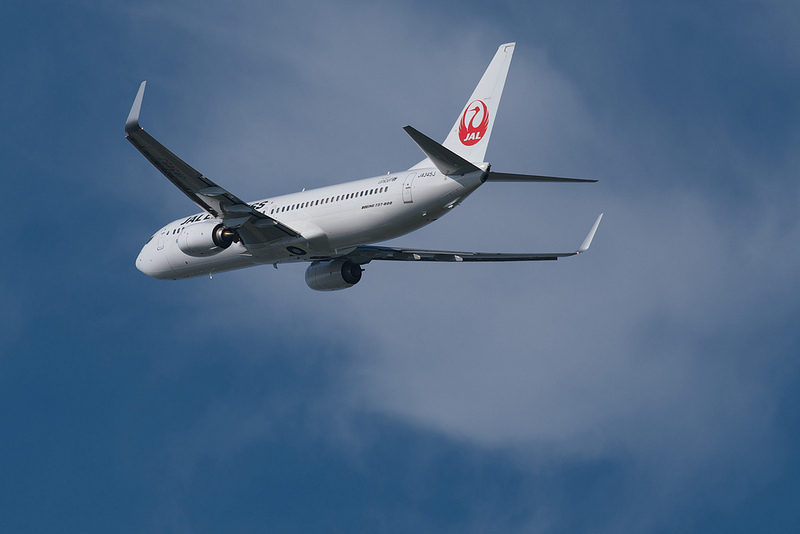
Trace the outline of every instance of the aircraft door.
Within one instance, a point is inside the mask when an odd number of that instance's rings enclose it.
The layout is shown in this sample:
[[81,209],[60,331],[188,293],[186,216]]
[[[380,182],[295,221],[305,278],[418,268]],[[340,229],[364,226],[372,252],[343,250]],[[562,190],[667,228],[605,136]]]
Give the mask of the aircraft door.
[[412,173],[407,176],[403,185],[403,192],[402,194],[404,203],[413,203],[412,192],[412,188],[413,182],[416,176],[416,173]]
[[157,248],[158,250],[162,250],[164,248],[167,231],[162,229],[159,235],[157,243]]

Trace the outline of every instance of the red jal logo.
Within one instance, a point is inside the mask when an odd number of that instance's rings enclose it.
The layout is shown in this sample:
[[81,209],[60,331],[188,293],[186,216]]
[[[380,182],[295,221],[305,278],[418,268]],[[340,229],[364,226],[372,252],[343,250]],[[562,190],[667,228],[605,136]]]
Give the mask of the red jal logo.
[[467,146],[471,146],[477,144],[484,136],[488,127],[489,117],[487,106],[482,100],[475,100],[468,105],[461,118],[459,125],[459,138],[462,143]]

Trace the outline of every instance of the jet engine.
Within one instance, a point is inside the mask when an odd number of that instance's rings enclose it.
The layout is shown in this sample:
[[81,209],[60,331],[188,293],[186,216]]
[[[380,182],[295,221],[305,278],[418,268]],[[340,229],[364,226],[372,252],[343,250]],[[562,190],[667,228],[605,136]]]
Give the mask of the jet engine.
[[229,247],[233,242],[238,241],[238,237],[232,229],[226,228],[223,224],[212,221],[202,222],[192,224],[184,228],[178,236],[177,242],[181,251],[188,255],[198,257],[210,256],[216,254]]
[[361,280],[363,269],[357,264],[345,259],[336,259],[336,260],[321,262],[314,262],[307,269],[305,275],[305,279],[308,286],[312,289],[319,291],[327,291],[344,289],[351,287]]

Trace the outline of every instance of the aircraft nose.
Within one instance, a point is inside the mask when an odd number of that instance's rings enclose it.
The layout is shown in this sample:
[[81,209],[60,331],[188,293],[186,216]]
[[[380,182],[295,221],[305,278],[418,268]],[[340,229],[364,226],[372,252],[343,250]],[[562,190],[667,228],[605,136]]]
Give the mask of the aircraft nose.
[[137,257],[135,263],[136,268],[141,272],[149,276],[153,276],[152,265],[152,261],[148,261],[146,257],[146,246],[140,252]]
[[142,248],[136,259],[135,266],[139,271],[153,278],[162,279],[168,279],[172,273],[171,269],[165,258],[151,247],[150,248],[149,243]]
[[143,254],[144,250],[141,250],[136,259],[135,264],[136,268],[141,272],[145,274],[150,275],[148,271],[149,264],[144,261]]

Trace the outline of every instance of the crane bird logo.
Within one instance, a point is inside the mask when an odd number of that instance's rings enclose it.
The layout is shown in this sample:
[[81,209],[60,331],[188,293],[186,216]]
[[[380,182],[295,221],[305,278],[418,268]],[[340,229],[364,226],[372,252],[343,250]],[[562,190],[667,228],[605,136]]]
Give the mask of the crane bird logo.
[[489,121],[489,114],[486,104],[480,100],[475,100],[469,103],[462,115],[459,125],[459,138],[462,144],[466,146],[471,146],[477,144],[484,136],[488,127]]

